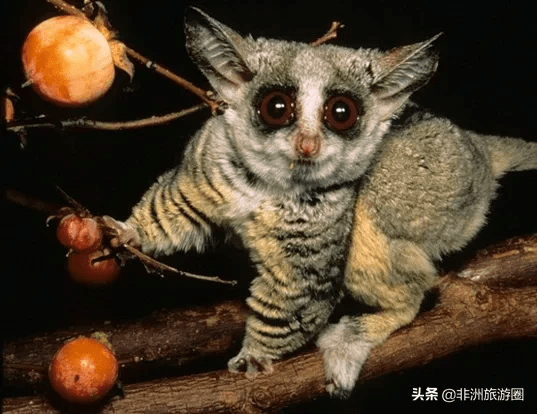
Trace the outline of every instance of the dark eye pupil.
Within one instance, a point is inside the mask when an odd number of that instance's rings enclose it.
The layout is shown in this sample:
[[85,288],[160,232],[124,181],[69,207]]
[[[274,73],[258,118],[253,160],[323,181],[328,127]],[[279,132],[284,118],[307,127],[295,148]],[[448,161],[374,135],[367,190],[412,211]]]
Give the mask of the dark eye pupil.
[[324,108],[325,112],[324,119],[325,124],[334,131],[339,132],[343,132],[353,128],[357,121],[360,113],[357,102],[349,96],[341,95],[336,95],[329,98],[326,103]]
[[286,104],[285,100],[281,97],[280,96],[276,96],[269,101],[267,105],[267,111],[270,116],[274,119],[279,119],[283,117],[286,113],[287,111]]
[[344,102],[340,101],[333,105],[332,110],[332,116],[335,121],[340,123],[344,123],[345,122],[349,119],[350,115],[350,110],[349,105]]

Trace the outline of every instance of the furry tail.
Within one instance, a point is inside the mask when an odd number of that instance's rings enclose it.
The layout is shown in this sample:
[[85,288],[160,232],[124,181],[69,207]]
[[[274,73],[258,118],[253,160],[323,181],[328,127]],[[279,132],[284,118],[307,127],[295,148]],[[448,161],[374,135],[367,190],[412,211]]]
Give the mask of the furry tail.
[[491,158],[491,162],[494,175],[498,178],[510,171],[519,171],[537,169],[537,143],[529,142],[519,139],[494,136],[488,136],[486,139],[487,146],[490,152]]

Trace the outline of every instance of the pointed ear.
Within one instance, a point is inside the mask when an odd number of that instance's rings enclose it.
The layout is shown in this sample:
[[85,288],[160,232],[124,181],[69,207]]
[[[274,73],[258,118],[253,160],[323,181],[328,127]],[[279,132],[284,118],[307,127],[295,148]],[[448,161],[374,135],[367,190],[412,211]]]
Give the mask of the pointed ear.
[[208,79],[213,87],[225,102],[231,102],[237,89],[244,83],[252,80],[253,74],[243,58],[253,49],[251,43],[231,29],[215,20],[197,8],[191,7],[186,10],[185,21],[186,47],[191,57]]
[[431,47],[432,43],[443,33],[439,34],[426,41],[393,49],[385,53],[380,59],[373,63],[373,69],[376,79],[372,87],[372,92],[377,101],[377,110],[382,120],[388,119],[405,103],[412,93],[427,83],[436,70],[438,63],[438,54]]

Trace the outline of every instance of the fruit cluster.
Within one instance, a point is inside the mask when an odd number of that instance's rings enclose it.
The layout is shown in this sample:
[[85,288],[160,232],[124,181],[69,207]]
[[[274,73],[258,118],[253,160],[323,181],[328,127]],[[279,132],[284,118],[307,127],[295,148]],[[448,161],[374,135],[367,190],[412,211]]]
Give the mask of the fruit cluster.
[[110,283],[116,280],[120,273],[120,267],[115,258],[102,244],[103,238],[101,227],[93,217],[83,217],[84,213],[73,212],[64,216],[58,225],[56,235],[61,244],[69,249],[67,264],[67,269],[68,273],[74,281],[84,284],[91,285],[101,285]]

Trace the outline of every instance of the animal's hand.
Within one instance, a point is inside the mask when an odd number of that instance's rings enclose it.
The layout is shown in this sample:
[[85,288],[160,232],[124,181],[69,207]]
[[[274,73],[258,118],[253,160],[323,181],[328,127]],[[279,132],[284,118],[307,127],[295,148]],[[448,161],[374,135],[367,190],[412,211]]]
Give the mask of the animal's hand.
[[135,229],[124,222],[119,221],[109,216],[102,216],[100,219],[103,225],[110,231],[111,235],[110,244],[112,247],[117,248],[127,244],[138,248],[140,245],[140,239],[136,229]]

